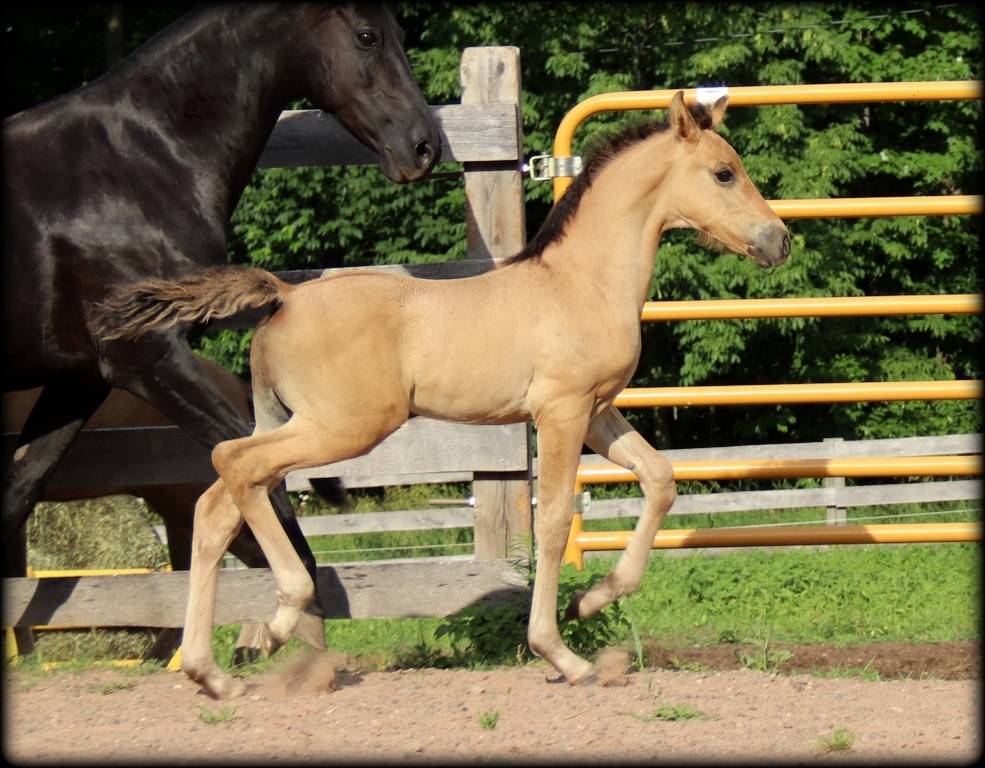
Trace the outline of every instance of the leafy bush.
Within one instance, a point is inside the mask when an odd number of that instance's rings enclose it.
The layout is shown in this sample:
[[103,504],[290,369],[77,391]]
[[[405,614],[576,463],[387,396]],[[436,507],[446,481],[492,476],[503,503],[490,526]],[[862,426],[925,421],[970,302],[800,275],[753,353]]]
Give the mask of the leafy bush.
[[[468,608],[448,619],[435,630],[435,638],[448,637],[452,647],[454,662],[468,665],[524,663],[533,657],[527,644],[527,630],[529,623],[529,604],[525,601],[518,601],[511,606],[490,606],[482,604]],[[582,656],[590,656],[609,646],[628,629],[629,623],[618,601],[592,616],[581,620],[568,620],[563,616],[575,591],[588,589],[603,578],[603,574],[577,570],[570,564],[561,568],[558,595],[558,622],[562,639],[571,650]],[[533,582],[534,573],[527,577]]]

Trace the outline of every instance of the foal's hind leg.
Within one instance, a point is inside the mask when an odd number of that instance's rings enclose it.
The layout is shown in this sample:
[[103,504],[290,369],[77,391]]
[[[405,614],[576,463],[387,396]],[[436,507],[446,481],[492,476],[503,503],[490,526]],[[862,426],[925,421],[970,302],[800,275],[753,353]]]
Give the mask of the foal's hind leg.
[[[220,444],[213,452],[213,462],[236,504],[262,547],[276,579],[278,607],[274,618],[268,622],[264,640],[264,650],[268,652],[284,643],[295,633],[303,610],[315,593],[315,584],[275,516],[269,497],[270,490],[278,485],[290,471],[329,463],[364,453],[403,423],[408,413],[395,408],[380,409],[379,419],[363,416],[355,420],[333,413],[327,422],[307,420],[296,414],[284,425],[267,432],[258,432],[252,436]],[[321,644],[315,649],[324,650],[324,637],[322,633]]]
[[242,525],[243,518],[232,499],[224,482],[220,479],[203,494],[196,505],[191,566],[189,577],[189,595],[182,641],[182,669],[212,695],[220,699],[242,695],[247,690],[243,683],[220,670],[215,662],[211,645],[219,571],[224,553]]
[[655,535],[676,497],[672,465],[653,448],[630,425],[615,407],[611,406],[596,416],[589,426],[586,442],[593,450],[617,464],[634,472],[639,478],[645,498],[645,505],[629,544],[615,566],[605,578],[585,592],[579,592],[574,595],[567,611],[569,617],[586,618],[620,597],[634,592],[640,585]]

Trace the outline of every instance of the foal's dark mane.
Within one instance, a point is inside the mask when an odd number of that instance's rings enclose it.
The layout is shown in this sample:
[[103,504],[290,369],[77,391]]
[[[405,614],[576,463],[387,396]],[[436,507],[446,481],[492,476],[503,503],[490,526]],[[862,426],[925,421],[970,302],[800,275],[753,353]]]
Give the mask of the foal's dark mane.
[[[563,238],[568,223],[576,213],[583,195],[600,171],[616,156],[634,145],[668,129],[669,125],[666,119],[632,123],[616,132],[601,134],[591,139],[584,151],[583,169],[551,210],[537,233],[521,252],[507,259],[507,264],[539,257],[547,247]],[[712,128],[712,117],[709,109],[700,103],[688,104],[689,111],[701,129],[706,130]]]

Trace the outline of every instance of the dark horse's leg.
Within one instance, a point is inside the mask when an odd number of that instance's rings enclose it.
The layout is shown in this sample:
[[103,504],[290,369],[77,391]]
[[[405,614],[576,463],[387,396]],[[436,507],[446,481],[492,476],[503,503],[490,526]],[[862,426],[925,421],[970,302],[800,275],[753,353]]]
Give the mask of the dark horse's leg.
[[[179,427],[210,447],[221,442],[250,434],[250,426],[201,367],[184,338],[171,331],[150,332],[137,341],[118,340],[103,343],[101,362],[104,375],[113,386],[127,390],[151,403]],[[324,611],[318,591],[315,559],[296,519],[283,482],[271,495],[272,504],[280,522],[316,586],[315,595],[307,607],[295,634],[313,647],[324,650]]]
[[[4,576],[25,576],[27,567],[27,528],[25,523],[12,537],[4,548]],[[35,648],[34,637],[30,626],[12,628],[18,654],[30,654]]]
[[[25,524],[60,461],[83,426],[105,399],[111,389],[109,385],[97,379],[60,381],[46,385],[21,431],[7,475],[7,482],[4,492],[3,518],[3,545],[6,552]],[[9,573],[4,565],[4,576],[24,575],[23,571],[17,574]]]
[[[3,565],[2,574],[4,578],[25,576],[27,564],[27,521],[55,469],[79,431],[109,393],[110,389],[105,383],[58,382],[46,386],[21,431],[7,475],[4,497],[2,524]],[[30,627],[18,627],[13,630],[19,653],[30,653],[35,647]]]

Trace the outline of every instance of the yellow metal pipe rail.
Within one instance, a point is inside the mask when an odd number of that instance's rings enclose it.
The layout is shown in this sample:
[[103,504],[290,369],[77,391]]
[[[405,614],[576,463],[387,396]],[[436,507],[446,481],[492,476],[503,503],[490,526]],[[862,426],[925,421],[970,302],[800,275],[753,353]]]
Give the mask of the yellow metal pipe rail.
[[[810,402],[842,402],[876,400],[981,398],[981,381],[924,382],[627,389],[616,398],[617,407]],[[952,313],[981,313],[981,294],[954,296],[886,297],[851,297],[685,302],[647,302],[640,321]],[[765,479],[770,478],[981,474],[981,456],[949,456],[905,458],[684,462],[674,463],[675,479]],[[661,531],[654,540],[653,547],[765,546],[774,544],[875,543],[922,541],[981,541],[980,524],[899,525],[895,526],[827,526],[818,528],[716,529],[697,531]],[[982,81],[936,82],[737,87],[726,89],[730,106],[853,103],[892,101],[982,99]],[[960,196],[793,200],[768,201],[780,218],[854,217],[982,214],[982,196]],[[611,93],[588,98],[568,112],[556,132],[554,158],[571,158],[574,130],[589,116],[605,111],[666,108],[679,89],[659,91]],[[576,514],[564,559],[582,569],[584,549],[624,549],[632,532],[583,533],[580,514]],[[578,468],[575,492],[580,495],[584,483],[637,481],[635,474],[614,465],[583,465]],[[553,179],[555,201],[571,184],[570,176]],[[684,89],[685,100],[698,100],[700,89]]]
[[[952,455],[948,456],[884,457],[813,459],[763,459],[684,461],[672,462],[675,480],[713,480],[844,477],[954,476],[982,474],[982,455]],[[595,465],[580,465],[577,471],[575,493],[580,494],[584,484],[638,482],[636,474],[615,464],[606,463]]]
[[826,297],[755,299],[732,299],[722,300],[645,302],[641,316],[641,322],[692,320],[785,318],[798,317],[837,317],[914,314],[970,314],[981,313],[983,309],[983,294],[956,294],[951,295]]
[[[924,100],[965,100],[982,98],[982,81],[931,81],[930,82],[752,86],[727,88],[730,106],[760,106],[794,104],[821,104]],[[575,130],[585,119],[600,112],[666,108],[675,94],[682,89],[686,100],[697,100],[700,89],[692,88],[600,94],[582,101],[569,111],[562,120],[555,135],[554,158],[572,157],[572,141]],[[557,177],[553,180],[555,200],[559,199],[571,182],[571,177]],[[882,215],[916,215],[908,214],[881,214]]]
[[[921,524],[893,524],[826,526],[779,526],[775,527],[664,530],[657,532],[651,548],[662,549],[773,546],[947,542],[982,542],[982,528],[980,523],[927,523]],[[575,514],[564,557],[564,563],[574,563],[580,571],[584,566],[583,552],[625,550],[634,531],[587,532],[582,529],[582,514]]]
[[649,388],[626,388],[615,398],[614,406],[624,408],[723,405],[801,404],[806,403],[836,403],[878,401],[982,399],[982,380],[977,380],[940,381],[866,382],[763,385],[735,385]]
[[982,196],[972,195],[955,195],[951,196],[922,196],[820,199],[790,199],[766,201],[772,210],[783,219],[816,218],[849,218],[928,215],[962,215],[981,214],[983,206]]

